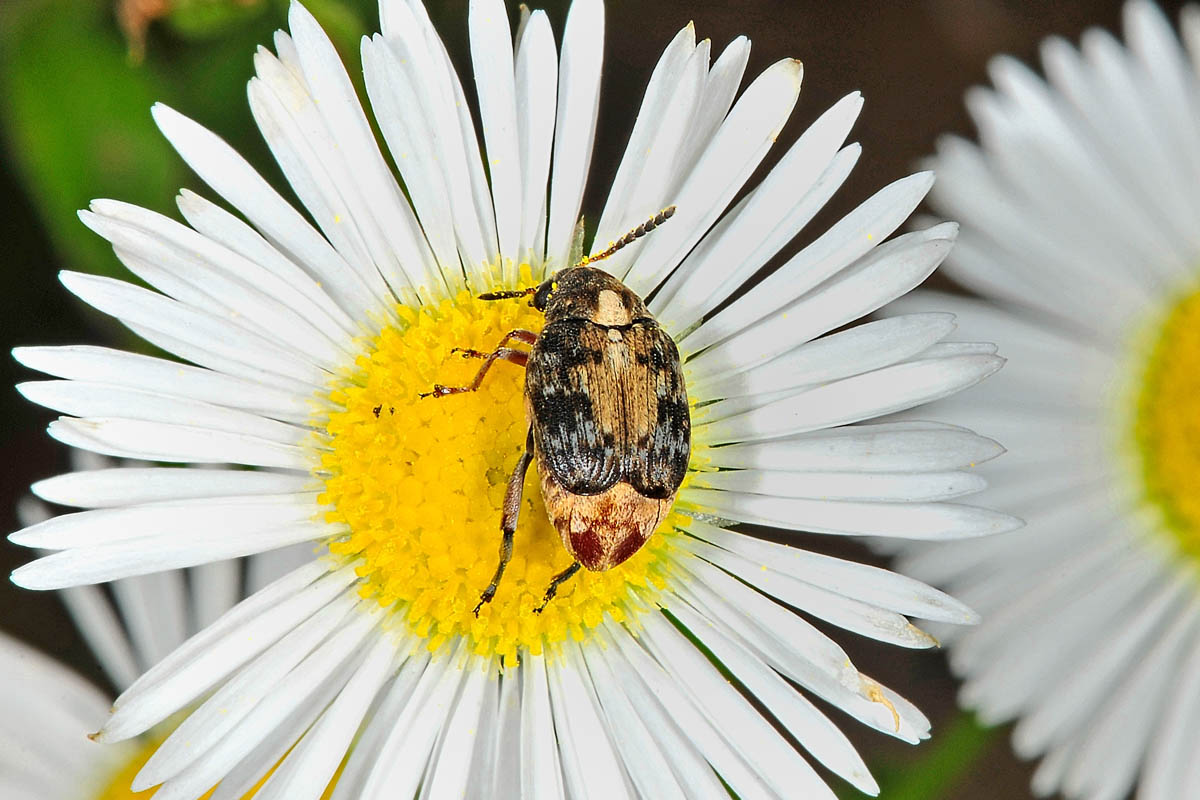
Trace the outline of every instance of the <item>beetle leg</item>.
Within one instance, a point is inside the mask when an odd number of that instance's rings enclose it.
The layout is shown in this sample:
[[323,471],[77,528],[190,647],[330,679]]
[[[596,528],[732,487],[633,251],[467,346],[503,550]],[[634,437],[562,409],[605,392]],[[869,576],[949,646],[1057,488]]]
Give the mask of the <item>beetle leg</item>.
[[[524,329],[515,329],[508,332],[497,345],[497,350],[501,349],[512,339],[531,345],[537,340],[537,333]],[[451,353],[462,353],[464,358],[486,358],[488,353],[469,348],[462,348],[456,347],[451,350]]]
[[541,613],[556,594],[559,586],[568,580],[578,572],[581,567],[580,561],[576,561],[553,578],[545,593],[542,604],[538,608],[534,609],[534,613]]
[[492,353],[488,353],[468,348],[452,348],[451,353],[459,352],[466,358],[481,358],[486,360],[470,385],[459,387],[449,387],[439,384],[435,384],[432,391],[418,394],[422,398],[433,396],[438,397],[472,391],[478,388],[491,365],[497,359],[509,361],[523,367],[527,365],[528,353],[504,346],[512,339],[531,345],[537,340],[536,332],[523,329],[513,329],[506,334]]
[[[483,379],[493,363],[497,360],[506,360],[525,368],[528,358],[528,353],[510,348],[501,347],[489,354],[480,354],[485,360],[471,383],[465,386],[453,387],[436,384],[430,392],[419,393],[419,397],[443,397],[449,395],[474,391],[478,389]],[[478,351],[467,351],[467,356]]]
[[509,480],[504,499],[501,526],[503,536],[499,556],[499,563],[491,582],[481,595],[480,599],[473,612],[477,618],[481,607],[491,601],[494,597],[507,565],[512,555],[514,534],[518,523],[525,474],[534,456],[533,430],[530,426],[527,436],[526,448]]

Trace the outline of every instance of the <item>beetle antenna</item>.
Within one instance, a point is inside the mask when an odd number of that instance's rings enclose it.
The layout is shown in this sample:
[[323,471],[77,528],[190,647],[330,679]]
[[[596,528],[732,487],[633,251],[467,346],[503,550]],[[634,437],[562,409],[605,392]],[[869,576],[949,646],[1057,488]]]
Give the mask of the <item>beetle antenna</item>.
[[661,225],[675,214],[676,206],[672,205],[664,209],[615,241],[611,243],[607,249],[597,255],[585,256],[574,266],[582,266],[608,258],[629,244],[645,235]]
[[478,299],[488,301],[510,299],[527,296],[536,293],[537,287],[535,286],[520,290],[509,290],[493,292],[489,292],[478,295]]

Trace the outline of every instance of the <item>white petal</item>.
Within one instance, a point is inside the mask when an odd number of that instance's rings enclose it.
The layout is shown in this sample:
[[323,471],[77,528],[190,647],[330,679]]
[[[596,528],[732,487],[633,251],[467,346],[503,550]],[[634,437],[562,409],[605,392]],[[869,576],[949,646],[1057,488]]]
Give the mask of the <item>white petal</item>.
[[525,655],[522,664],[521,726],[520,731],[521,796],[536,800],[552,800],[564,796],[563,780],[555,738],[553,713],[551,708],[545,656]]
[[146,669],[157,663],[185,640],[187,636],[186,599],[182,571],[169,571],[115,581],[112,585],[113,594],[138,656],[142,669]]
[[761,652],[772,657],[775,664],[787,663],[786,675],[826,699],[837,696],[834,686],[846,693],[859,692],[861,685],[859,674],[844,651],[831,639],[801,617],[710,564],[689,555],[680,559],[686,572],[705,584],[696,592],[703,592],[710,611],[707,616],[722,619]]
[[[813,286],[803,279],[756,299],[747,293],[684,340],[683,350],[691,352],[714,342],[722,342],[694,359],[693,369],[717,369],[733,363],[758,363],[788,351],[794,346],[874,311],[918,285],[939,265],[949,252],[957,233],[957,226],[946,224],[923,231],[906,234],[873,249],[853,264],[842,262],[835,267],[838,274],[798,298],[799,285]],[[807,248],[796,257],[802,258],[811,248]],[[780,275],[789,265],[772,275]]]
[[[547,215],[547,192],[555,123],[558,72],[556,46],[548,18],[542,10],[531,14],[521,33],[516,56],[516,105],[522,174],[521,195],[523,204],[518,258],[534,267],[534,277],[539,276],[545,250],[544,233]],[[539,231],[543,238],[539,241]]]
[[110,200],[94,200],[89,211],[80,212],[80,219],[90,228],[111,242],[118,255],[134,273],[173,298],[211,312],[293,351],[298,356],[323,366],[342,364],[348,355],[347,337],[336,321],[327,317],[323,307],[272,272],[168,218],[137,206]]
[[803,581],[858,600],[914,617],[961,624],[971,624],[979,621],[979,617],[965,605],[942,592],[905,575],[865,564],[837,558],[723,529],[693,520],[687,527],[688,533]]
[[981,536],[1009,531],[1021,526],[1020,521],[1008,515],[980,508],[950,503],[899,503],[804,500],[698,489],[685,489],[680,495],[680,500],[711,513],[740,521],[819,533],[847,535],[870,535],[933,540]]
[[173,424],[109,418],[76,419],[62,418],[48,426],[48,434],[65,444],[117,457],[173,462],[232,463],[309,471],[313,465],[313,455],[308,448],[274,442],[256,437]]
[[14,583],[28,589],[50,589],[112,580],[170,569],[177,569],[224,559],[239,557],[329,536],[330,528],[323,522],[294,522],[267,529],[260,529],[232,539],[226,532],[209,530],[193,535],[185,544],[177,541],[172,530],[104,544],[84,546],[58,552],[19,567],[11,576]]
[[512,34],[508,21],[508,13],[502,0],[471,0],[468,14],[471,54],[490,177],[500,257],[514,263],[505,265],[509,280],[515,280],[515,270],[522,219],[522,169],[518,141],[514,55]]
[[1127,795],[1145,755],[1148,743],[1167,709],[1166,705],[1178,679],[1175,669],[1186,645],[1193,640],[1199,619],[1197,603],[1193,602],[1183,608],[1171,624],[1162,626],[1106,705],[1101,707],[1092,723],[1083,732],[1078,756],[1065,777],[1064,788],[1068,793],[1116,799]]
[[[338,673],[339,668],[347,673],[354,665],[354,646],[366,632],[361,624],[351,622],[310,654],[271,689],[257,706],[227,735],[220,737],[213,746],[202,753],[191,754],[192,762],[168,780],[156,793],[164,800],[192,800],[220,781],[222,791],[228,791],[241,777],[230,771],[249,755],[253,756],[276,735],[283,733],[287,740],[284,747],[289,750],[301,733],[286,737],[288,719],[305,706],[313,706],[312,717],[316,716],[345,684],[347,675]],[[278,758],[261,760],[258,765],[262,773],[277,762]],[[368,619],[368,615],[360,611],[362,619]],[[333,677],[332,691],[328,686]],[[304,723],[302,731],[310,727]]]
[[288,445],[302,444],[311,435],[308,430],[246,412],[170,395],[130,389],[115,384],[67,380],[18,383],[17,390],[30,401],[62,413],[78,417],[120,417],[158,423],[182,425],[257,438]]
[[455,236],[455,221],[447,194],[449,189],[440,170],[433,129],[412,83],[406,76],[390,46],[378,35],[371,39],[364,38],[361,49],[366,87],[374,114],[410,196],[437,262],[448,273],[457,274],[459,261]]
[[277,800],[281,798],[299,798],[303,800],[319,800],[336,771],[384,681],[393,673],[396,653],[387,636],[380,636],[370,649],[363,663],[349,679],[346,686],[313,727],[309,730],[256,795],[264,800]]
[[1152,637],[1161,635],[1164,620],[1178,612],[1183,589],[1180,582],[1174,581],[1163,587],[1156,587],[1132,614],[1126,615],[1123,628],[1092,653],[1085,670],[1081,670],[1023,719],[1014,731],[1014,746],[1024,753],[1035,752],[1062,737],[1063,733],[1087,723],[1100,699],[1110,698],[1115,688],[1143,654]]
[[[641,206],[636,214],[630,213],[631,204],[645,202],[634,193],[642,171],[650,161],[649,155],[664,116],[672,105],[686,66],[696,47],[694,26],[690,22],[673,37],[656,64],[648,83],[623,155],[609,190],[606,202],[597,227],[594,242],[601,245],[617,238],[658,210],[659,197],[649,198],[649,203]],[[659,157],[674,160],[678,148],[668,154],[658,153]],[[693,103],[688,103],[689,116]],[[625,270],[617,268],[616,273],[620,274]],[[629,218],[637,220],[631,224]]]
[[249,369],[244,377],[254,376],[270,382],[270,375],[275,374],[316,388],[324,385],[329,375],[313,365],[303,363],[288,351],[235,326],[229,325],[227,320],[188,306],[154,292],[113,279],[63,271],[59,278],[68,289],[89,304],[131,326],[139,326],[191,343],[218,356],[246,365]]
[[[216,788],[210,800],[240,800],[260,784],[267,772],[280,762],[291,750],[295,744],[317,721],[345,686],[347,678],[361,661],[358,654],[353,654],[340,665],[344,671],[336,670],[306,696],[288,696],[287,701],[292,708],[291,713],[271,728],[255,731],[254,736],[260,742],[248,751],[242,751],[242,757]],[[261,722],[270,723],[276,721],[253,714],[246,719],[246,726],[255,726]],[[296,687],[291,678],[298,674],[294,671],[281,687],[290,689]],[[186,797],[194,798],[194,792]]]
[[[842,661],[842,673],[812,668],[806,652],[797,649],[787,635],[760,622],[759,611],[765,608],[776,615],[796,617],[793,613],[766,598],[726,573],[698,559],[689,559],[684,569],[706,582],[689,584],[690,601],[709,621],[720,621],[727,633],[734,633],[776,671],[876,730],[910,743],[917,743],[928,731],[928,722],[918,714],[888,707],[875,692],[883,689],[855,670],[848,658]],[[740,595],[737,606],[726,600],[725,595]],[[898,726],[894,710],[900,713]]]
[[255,554],[245,559],[245,595],[251,595],[265,588],[284,576],[313,562],[326,552],[323,546],[314,547],[311,543],[302,543],[268,552]]
[[235,605],[241,596],[242,571],[240,562],[231,560],[199,565],[188,572],[188,597],[190,612],[189,633],[193,633],[206,627]]
[[854,598],[824,589],[795,579],[788,575],[761,566],[734,553],[717,548],[702,542],[685,540],[681,546],[732,574],[763,592],[790,606],[802,609],[813,616],[849,631],[897,646],[912,648],[928,648],[936,645],[937,641],[911,624],[901,615],[862,602]]
[[353,593],[345,593],[318,610],[313,616],[297,626],[219,688],[188,716],[155,751],[139,772],[131,788],[140,792],[175,776],[225,739],[247,715],[255,712],[257,706],[276,689],[281,681],[329,637],[331,647],[336,641],[339,661],[365,636],[374,620],[365,613],[353,613],[358,600]]
[[[690,24],[675,38],[656,68],[663,81],[656,87],[654,75],[643,102],[643,108],[648,114],[641,110],[621,166],[630,165],[624,176],[631,185],[615,187],[623,194],[619,199],[610,195],[605,207],[607,218],[598,229],[591,246],[596,252],[676,201],[679,187],[687,173],[680,168],[679,160],[693,132],[690,125],[703,92],[709,61],[709,40],[695,44],[693,30]],[[648,240],[642,239],[632,243],[604,262],[604,268],[619,276],[625,276]],[[681,66],[672,63],[680,56],[687,56]],[[651,102],[656,108],[646,109]]]
[[799,93],[802,69],[798,61],[785,58],[764,71],[748,88],[732,109],[673,200],[678,207],[672,222],[647,240],[625,278],[628,287],[644,296],[674,269],[717,219],[769,150],[792,111]]
[[[672,612],[688,630],[710,650],[782,725],[785,730],[805,747],[819,762],[863,792],[873,796],[878,794],[879,788],[862,759],[847,738],[831,721],[772,670],[734,639],[725,635],[710,621],[685,604],[671,604]],[[809,781],[818,780],[817,776],[800,770]]]
[[1178,796],[1178,787],[1184,787],[1188,770],[1193,764],[1191,745],[1196,727],[1196,722],[1200,717],[1200,639],[1193,639],[1190,652],[1177,659],[1175,670],[1179,682],[1167,696],[1171,701],[1165,708],[1141,774],[1137,797],[1141,800],[1169,800]]
[[70,797],[78,792],[80,781],[94,781],[97,773],[115,769],[114,759],[129,755],[127,751],[108,754],[80,733],[90,729],[102,715],[109,699],[91,683],[53,659],[6,635],[0,635],[0,669],[5,677],[0,693],[0,701],[11,720],[0,733],[6,752],[3,762],[4,774],[0,779],[0,790],[32,780],[38,791],[30,797],[42,800],[61,782],[61,794],[49,795],[55,797]]
[[555,125],[553,167],[550,190],[546,261],[553,270],[566,267],[572,237],[581,206],[592,154],[598,112],[605,20],[603,4],[598,0],[576,0],[569,10],[564,32],[558,83],[558,102]]
[[717,472],[703,472],[698,474],[690,485],[695,487],[736,491],[785,497],[838,500],[901,501],[905,502],[945,500],[981,491],[988,485],[982,476],[964,472],[950,472],[917,474],[905,473],[803,472],[746,470],[728,470]]
[[728,44],[708,73],[702,97],[696,106],[688,137],[676,161],[676,170],[680,179],[694,169],[697,161],[712,140],[713,136],[728,114],[744,76],[750,53],[750,41],[744,36],[739,36]]
[[962,428],[936,423],[912,422],[897,422],[846,426],[816,431],[784,439],[746,444],[736,444],[710,450],[714,465],[720,467],[815,471],[834,470],[873,472],[911,471],[926,472],[972,466],[992,459],[1005,451],[997,443]]
[[[633,674],[629,664],[621,662],[622,656],[613,648],[600,647],[589,658],[589,668],[594,674],[603,674],[604,678],[597,678],[597,689],[602,692],[600,680],[609,681],[611,690],[625,698],[638,722],[654,738],[661,751],[671,755],[666,767],[673,771],[678,782],[685,787],[685,797],[709,800],[725,800],[728,793],[702,754],[676,722],[650,694],[646,686]],[[635,764],[630,764],[630,770],[641,768]],[[601,701],[605,702],[605,695],[601,693]]]
[[141,672],[127,634],[102,589],[92,586],[82,586],[62,589],[59,596],[91,651],[115,687],[122,690],[132,684]]
[[110,381],[119,375],[121,385],[150,392],[167,393],[234,408],[240,408],[276,418],[305,423],[313,416],[307,393],[291,392],[253,381],[168,360],[94,346],[74,345],[55,347],[28,347],[14,348],[13,357],[28,367],[59,377],[85,381]]
[[423,673],[402,713],[396,720],[362,789],[361,800],[390,800],[394,797],[413,797],[421,782],[435,742],[454,709],[453,700],[467,674],[461,665],[463,657],[459,647],[454,654],[436,659]]
[[313,488],[310,476],[261,471],[206,469],[200,470],[169,468],[112,468],[110,469],[72,472],[39,481],[30,486],[33,493],[49,502],[85,508],[108,508],[170,500],[257,495],[289,495]]
[[588,657],[587,652],[570,641],[567,645],[585,659],[591,679],[610,731],[618,732],[613,741],[635,786],[642,797],[683,799],[687,797],[672,772],[671,765],[653,737],[639,712],[621,691],[618,682],[605,660],[597,652]]
[[[324,320],[321,327],[334,326],[348,338],[363,333],[364,328],[335,303],[326,290],[307,273],[264,239],[260,234],[244,222],[214,203],[187,189],[182,189],[177,199],[179,210],[194,229],[210,239],[237,253],[260,269],[272,274],[288,287],[288,291],[298,293],[307,301],[307,306],[316,310],[313,321]],[[306,308],[305,302],[291,302],[292,308]]]
[[235,536],[270,527],[311,520],[319,511],[315,493],[300,494],[236,496],[163,501],[136,506],[77,512],[57,516],[11,535],[10,540],[24,546],[61,550],[67,548],[110,543],[150,535],[167,527],[182,539],[217,528]]
[[266,238],[287,256],[300,265],[322,286],[327,288],[343,309],[356,319],[366,316],[381,318],[384,312],[378,298],[327,241],[223,140],[167,106],[156,104],[151,111],[159,128],[192,169],[216,191],[244,214]]
[[609,733],[600,717],[585,665],[577,652],[567,651],[561,661],[553,664],[548,671],[549,685],[559,749],[568,791],[582,800],[631,797],[625,774],[613,749]]
[[686,330],[700,317],[716,307],[798,234],[824,204],[829,194],[819,187],[862,107],[861,95],[853,93],[835,104],[804,132],[744,203],[731,213],[705,238],[703,246],[692,253],[653,300],[650,308],[670,330]]
[[[469,274],[494,261],[496,244],[494,212],[482,171],[474,128],[470,123],[461,88],[442,44],[420,3],[388,3],[381,11],[383,39],[392,50],[388,79],[400,88],[397,99],[402,102],[410,95],[421,99],[416,105],[402,104],[399,109],[405,114],[423,113],[435,148],[435,163],[426,168],[431,180],[445,181],[446,195],[453,212],[453,221],[463,262]],[[414,158],[421,158],[420,152],[414,151]]]
[[[310,383],[274,373],[270,373],[240,361],[236,357],[217,353],[208,347],[208,342],[186,337],[180,338],[139,323],[124,321],[125,326],[143,340],[179,358],[200,366],[266,386],[273,390],[281,390],[292,397],[294,403],[301,400],[307,403],[313,396],[314,386]],[[299,421],[310,421],[312,416],[310,407],[309,415]]]
[[669,673],[644,650],[641,644],[621,628],[609,633],[609,640],[618,647],[623,658],[612,657],[609,665],[627,671],[624,682],[636,691],[639,684],[644,683],[647,696],[645,701],[661,704],[668,718],[674,720],[728,786],[741,797],[769,797],[771,791],[760,776],[747,762],[733,744],[727,740],[728,731],[723,735],[720,729],[714,726],[689,696],[684,694],[677,674]]
[[834,380],[877,369],[921,353],[954,330],[953,316],[946,314],[913,314],[870,322],[814,340],[764,364],[746,370],[742,364],[734,364],[725,374],[713,375],[694,368],[688,392],[698,397],[723,398],[763,393]]
[[353,189],[342,190],[351,180],[344,162],[338,157],[336,146],[318,118],[307,88],[298,76],[284,67],[263,49],[255,57],[256,76],[249,81],[247,90],[250,108],[256,124],[289,184],[314,219],[324,235],[371,293],[384,303],[409,286],[389,286],[382,276],[373,246],[380,246],[378,230]]
[[[483,690],[477,728],[474,735],[476,740],[464,791],[466,797],[483,796],[519,796],[519,749],[514,737],[505,734],[519,727],[519,706],[517,680],[505,680],[502,675],[499,681],[489,681]],[[488,670],[495,669],[494,665],[489,665]]]
[[408,282],[427,293],[424,297],[437,297],[444,291],[441,275],[413,214],[382,156],[349,77],[332,43],[309,12],[298,1],[290,4],[288,19],[301,68],[315,104],[338,150],[338,156],[345,159],[351,181],[341,187],[343,191],[361,193],[361,199],[356,203],[355,214],[362,224],[374,223],[378,229],[378,241],[372,241],[372,251],[378,267],[395,291]]
[[422,796],[435,800],[457,800],[464,796],[473,761],[478,758],[477,752],[482,742],[480,723],[484,692],[491,678],[481,658],[467,667],[465,680],[443,732],[437,752],[433,757],[429,778],[422,788]]
[[1004,360],[995,356],[970,355],[937,360],[900,364],[830,383],[731,417],[697,425],[697,438],[707,443],[741,442],[782,436],[860,421],[936,400],[979,382],[1002,366]]
[[662,664],[669,664],[692,699],[718,730],[726,731],[731,743],[780,796],[787,796],[789,792],[799,792],[800,796],[835,798],[834,794],[807,763],[739,693],[726,681],[701,652],[661,616],[652,614],[642,618],[645,626],[643,638],[650,650]]
[[[429,660],[429,652],[423,648],[418,649],[406,660],[389,686],[383,691],[381,700],[351,751],[334,789],[331,800],[354,800],[360,796],[366,777],[377,761],[385,739],[391,733],[394,724],[403,711],[418,680],[426,670]],[[403,647],[398,646],[397,650],[403,653]]]
[[113,715],[97,737],[101,742],[118,741],[137,735],[196,698],[240,666],[256,656],[332,600],[357,578],[353,564],[330,574],[324,562],[314,561],[238,604],[207,629],[198,634],[146,672],[113,703]]

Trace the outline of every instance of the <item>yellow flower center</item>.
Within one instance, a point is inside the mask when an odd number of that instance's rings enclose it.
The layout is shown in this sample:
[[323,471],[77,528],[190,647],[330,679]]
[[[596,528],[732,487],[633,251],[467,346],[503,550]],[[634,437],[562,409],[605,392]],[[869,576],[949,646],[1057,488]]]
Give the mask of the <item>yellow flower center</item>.
[[[362,560],[363,594],[392,609],[433,651],[455,637],[468,637],[473,653],[500,656],[513,665],[522,647],[535,655],[569,636],[580,640],[607,615],[620,622],[644,608],[665,581],[670,530],[681,521],[673,511],[642,549],[622,565],[605,572],[582,571],[562,585],[542,614],[535,613],[553,577],[572,563],[545,510],[534,465],[527,472],[512,556],[493,601],[472,613],[500,560],[502,503],[507,483],[524,450],[527,430],[523,399],[524,369],[501,360],[494,363],[477,391],[438,397],[419,398],[435,385],[468,385],[484,362],[451,352],[456,346],[490,353],[511,329],[541,330],[544,318],[524,300],[482,301],[464,291],[434,307],[397,307],[398,322],[367,342],[351,376],[332,388],[328,397],[335,409],[319,424],[331,440],[320,460],[328,522],[345,524],[351,533],[330,545],[333,553]],[[510,346],[529,349],[512,340]]]
[[1183,296],[1168,314],[1150,351],[1141,383],[1136,412],[1135,439],[1140,454],[1145,495],[1160,511],[1165,528],[1172,533],[1180,550],[1194,558],[1200,557],[1200,290]]

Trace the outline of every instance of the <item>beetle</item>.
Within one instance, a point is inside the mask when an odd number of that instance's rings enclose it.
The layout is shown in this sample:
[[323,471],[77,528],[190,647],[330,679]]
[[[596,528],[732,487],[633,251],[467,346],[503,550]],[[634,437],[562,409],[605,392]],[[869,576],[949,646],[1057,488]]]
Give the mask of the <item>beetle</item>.
[[[534,288],[481,294],[480,300],[504,300],[532,295],[530,305],[546,315],[541,335],[527,330],[510,330],[491,353],[455,347],[464,357],[484,360],[472,383],[454,388],[438,384],[420,397],[441,397],[476,390],[495,361],[504,360],[526,368],[524,393],[527,433],[525,449],[508,482],[502,510],[499,565],[474,610],[475,615],[493,599],[512,554],[526,470],[536,460],[543,498],[551,521],[574,562],[553,578],[536,613],[543,611],[562,584],[583,568],[604,572],[636,554],[670,510],[690,462],[690,413],[678,349],[670,336],[650,314],[642,298],[609,273],[588,265],[607,257],[662,224],[675,213],[672,205],[611,244],[606,250],[559,271]],[[532,346],[526,351],[507,346],[514,341]]]

